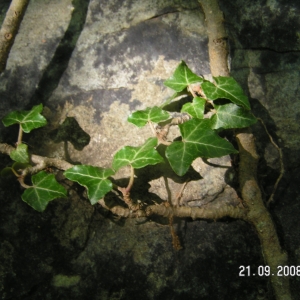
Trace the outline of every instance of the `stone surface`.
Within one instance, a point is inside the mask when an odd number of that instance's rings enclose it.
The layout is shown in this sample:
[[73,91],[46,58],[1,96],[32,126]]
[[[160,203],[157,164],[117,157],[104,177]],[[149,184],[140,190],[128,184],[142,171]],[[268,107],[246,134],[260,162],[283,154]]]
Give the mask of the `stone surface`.
[[[31,1],[10,55],[6,72],[0,76],[0,118],[13,109],[23,109],[42,102],[50,126],[38,130],[25,139],[37,154],[69,159],[70,161],[107,167],[111,164],[112,155],[123,145],[139,146],[151,133],[150,128],[138,129],[125,121],[131,111],[162,103],[172,92],[162,85],[182,59],[198,74],[209,74],[206,31],[203,14],[197,1],[119,1],[53,0],[49,1]],[[1,197],[0,294],[2,299],[148,299],[273,299],[267,292],[266,277],[239,278],[240,265],[249,265],[254,269],[263,263],[257,238],[250,226],[240,221],[225,220],[218,222],[175,220],[174,225],[184,249],[178,252],[173,249],[169,221],[156,218],[149,220],[125,220],[116,218],[97,205],[92,207],[85,198],[84,190],[76,185],[70,186],[70,199],[53,201],[43,214],[36,212],[20,200],[21,189],[16,182],[1,179]],[[293,1],[287,5],[281,1],[262,1],[257,3],[234,0],[229,2],[221,1],[230,34],[232,61],[232,73],[249,91],[255,113],[262,117],[286,153],[285,159],[290,172],[281,183],[278,196],[283,198],[275,208],[276,217],[283,230],[281,237],[294,259],[292,263],[299,265],[299,241],[296,235],[298,222],[290,216],[299,210],[297,189],[299,146],[296,119],[300,111],[296,100],[298,91],[296,82],[299,68],[299,36],[297,32],[299,7]],[[227,157],[204,162],[200,160],[195,161],[180,203],[195,206],[209,205],[213,202],[216,206],[238,201],[237,196],[230,186],[235,184],[235,174]],[[169,169],[158,167],[137,171],[137,186],[133,192],[134,197],[160,201],[175,198],[188,177],[180,178]],[[278,155],[257,124],[258,145],[262,156],[260,180],[268,194],[278,173]],[[70,144],[51,139],[51,135],[68,117],[74,117],[80,126],[90,137],[90,143],[80,151]],[[16,129],[4,129],[1,123],[1,141],[16,142]],[[126,169],[117,175],[125,184],[128,173]],[[2,16],[9,3],[4,1],[0,5]],[[9,159],[1,156],[1,167],[9,163]],[[282,191],[287,187],[288,191],[284,196]],[[295,30],[287,30],[282,24]],[[216,168],[208,164],[218,164]]]

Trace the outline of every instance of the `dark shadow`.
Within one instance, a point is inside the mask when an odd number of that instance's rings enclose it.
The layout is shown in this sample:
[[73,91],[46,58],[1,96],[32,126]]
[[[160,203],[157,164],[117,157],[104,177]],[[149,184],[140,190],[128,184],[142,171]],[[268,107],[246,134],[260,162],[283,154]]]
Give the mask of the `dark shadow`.
[[180,112],[183,105],[189,102],[192,102],[193,98],[191,96],[185,95],[186,96],[182,96],[180,99],[172,101],[170,104],[166,105],[163,109],[168,111],[171,112]]
[[49,99],[53,92],[57,87],[61,78],[67,67],[72,54],[76,46],[77,41],[83,29],[86,19],[89,4],[90,0],[73,0],[72,4],[74,8],[69,25],[55,52],[54,56],[45,70],[36,90],[26,107],[27,109],[31,107],[40,103],[45,103]]
[[208,158],[202,158],[203,162],[208,165],[214,167],[220,168],[224,168],[228,169],[231,167],[227,165],[222,165],[213,163],[208,161]]
[[90,135],[85,132],[80,126],[77,121],[74,117],[67,117],[63,123],[56,129],[50,132],[49,135],[50,139],[52,139],[55,143],[64,142],[69,142],[73,145],[75,149],[81,151],[84,147],[88,145],[90,141]]

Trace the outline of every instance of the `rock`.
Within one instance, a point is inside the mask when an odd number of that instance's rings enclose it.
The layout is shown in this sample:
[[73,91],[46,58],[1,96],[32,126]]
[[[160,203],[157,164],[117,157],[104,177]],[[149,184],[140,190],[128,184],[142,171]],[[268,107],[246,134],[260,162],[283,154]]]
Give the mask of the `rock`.
[[[126,120],[131,111],[162,103],[172,92],[163,86],[163,81],[170,76],[180,61],[184,60],[195,73],[209,76],[206,29],[203,15],[198,1],[106,1],[65,0],[46,2],[30,2],[8,62],[7,69],[0,77],[1,117],[11,110],[28,108],[42,101],[49,126],[35,131],[27,140],[36,154],[65,158],[84,164],[109,167],[114,153],[124,145],[139,146],[152,134],[149,128],[138,129]],[[256,234],[244,222],[227,220],[214,223],[201,221],[175,220],[173,226],[184,249],[179,252],[174,251],[168,220],[125,220],[116,218],[97,205],[92,207],[86,199],[84,189],[74,184],[70,186],[69,199],[52,201],[44,214],[37,213],[20,200],[20,186],[1,179],[1,228],[5,239],[0,248],[2,263],[0,271],[0,292],[3,299],[21,298],[40,299],[83,299],[88,295],[89,299],[132,299],[132,297],[148,299],[205,299],[226,299],[230,293],[231,299],[256,299],[266,293],[266,278],[252,277],[245,280],[239,276],[239,266],[250,265],[254,268],[263,262]],[[197,159],[187,177],[179,178],[168,166],[148,168],[137,172],[137,187],[132,191],[135,198],[156,201],[174,200],[185,182],[189,180],[180,199],[182,204],[194,206],[238,204],[240,200],[232,187],[235,175],[229,157],[205,161]],[[278,118],[281,140],[297,149],[297,143],[288,140],[284,128],[286,120],[276,111],[272,98],[281,87],[276,81],[276,73],[289,62],[292,68],[298,60],[296,52],[275,68],[270,61],[268,67],[274,77],[263,74],[265,60],[269,52],[288,50],[284,42],[258,56],[255,49],[239,49],[253,44],[257,48],[259,39],[252,40],[256,33],[251,22],[251,11],[258,11],[254,4],[235,0],[224,9],[226,19],[232,19],[237,29],[232,50],[233,73],[244,85],[249,82],[250,95],[262,101],[272,117]],[[74,118],[82,130],[90,136],[90,143],[80,151],[69,143],[66,150],[64,142],[56,143],[47,134],[58,129],[67,118]],[[1,123],[1,140],[14,143],[16,136],[14,130],[4,129]],[[246,15],[248,21],[240,28],[240,17],[247,3],[249,10]],[[118,176],[118,180],[127,183],[128,170],[124,169]],[[267,150],[266,161],[273,166],[272,151]],[[287,81],[296,80],[296,73],[288,72]],[[290,8],[278,2],[275,6],[274,19],[279,7]],[[290,131],[294,139],[298,126],[293,124]],[[283,109],[286,113],[291,102],[286,98]],[[265,93],[263,79],[267,81],[269,93]],[[288,89],[286,95],[290,97],[297,91]],[[295,40],[289,49],[299,49]],[[267,25],[263,37],[270,35]],[[273,8],[264,17],[267,22]],[[287,24],[294,24],[296,19],[292,18]],[[290,116],[297,116],[296,107]],[[251,35],[246,34],[250,25]]]

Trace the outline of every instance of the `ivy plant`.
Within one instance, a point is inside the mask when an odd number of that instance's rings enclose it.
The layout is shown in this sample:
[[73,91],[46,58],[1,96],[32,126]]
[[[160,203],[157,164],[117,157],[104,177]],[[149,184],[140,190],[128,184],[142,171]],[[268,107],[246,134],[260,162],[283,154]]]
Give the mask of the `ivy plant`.
[[[164,82],[165,86],[174,90],[174,94],[159,107],[155,106],[136,111],[129,115],[128,121],[138,127],[149,125],[153,133],[153,137],[149,138],[140,147],[125,146],[114,154],[111,168],[104,168],[87,165],[75,165],[63,170],[66,178],[85,187],[91,204],[95,204],[109,192],[115,189],[122,192],[125,201],[128,206],[137,210],[141,207],[132,203],[129,194],[134,181],[134,170],[164,162],[163,157],[157,152],[156,147],[161,143],[166,145],[165,156],[176,174],[182,176],[186,173],[195,159],[199,157],[204,158],[220,157],[238,152],[228,140],[219,136],[221,130],[247,127],[255,123],[257,119],[251,114],[249,100],[237,82],[232,77],[215,77],[212,82],[205,79],[193,73],[183,60],[178,66],[171,77]],[[19,134],[15,147],[10,153],[10,158],[14,161],[13,165],[2,170],[2,174],[13,173],[25,189],[22,196],[22,200],[38,211],[44,211],[50,201],[57,198],[66,197],[67,191],[61,184],[57,182],[54,175],[45,171],[47,163],[37,165],[32,162],[33,156],[29,153],[27,145],[22,142],[23,132],[28,133],[32,130],[46,125],[47,121],[42,115],[43,105],[34,106],[30,111],[14,111],[5,116],[2,121],[5,126],[19,124]],[[118,187],[113,184],[112,176],[122,168],[127,166],[131,167],[131,174],[127,187]],[[174,102],[183,97],[191,100],[182,106],[178,112],[170,112],[167,108]],[[171,126],[178,126],[178,136],[175,140],[169,140],[169,130]],[[25,178],[30,174],[32,185],[25,184]],[[52,167],[57,165],[51,162]]]

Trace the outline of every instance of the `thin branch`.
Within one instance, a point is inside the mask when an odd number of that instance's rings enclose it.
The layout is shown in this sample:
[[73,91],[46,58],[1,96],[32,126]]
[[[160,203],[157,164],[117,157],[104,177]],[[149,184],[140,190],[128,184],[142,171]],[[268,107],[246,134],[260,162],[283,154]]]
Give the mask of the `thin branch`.
[[134,183],[134,177],[135,173],[134,172],[134,167],[133,169],[132,165],[130,165],[130,179],[128,185],[125,190],[126,193],[129,193]]
[[281,148],[276,144],[268,130],[265,124],[261,118],[257,118],[262,124],[270,140],[270,141],[277,150],[279,154],[280,164],[280,174],[275,183],[272,193],[267,202],[267,206],[268,205],[274,200],[274,196],[276,192],[278,185],[283,176],[285,171],[283,161],[283,156]]
[[24,176],[19,176],[18,180],[21,186],[26,189],[32,187],[30,186],[26,184],[25,184],[24,180]]
[[21,126],[19,123],[19,129],[18,136],[17,145],[21,144],[22,143],[23,131]]
[[181,197],[182,198],[184,190],[186,186],[190,180],[191,179],[187,179],[182,185],[180,189],[180,190],[176,196],[175,201],[175,205],[173,206],[178,207],[179,207],[180,201]]

